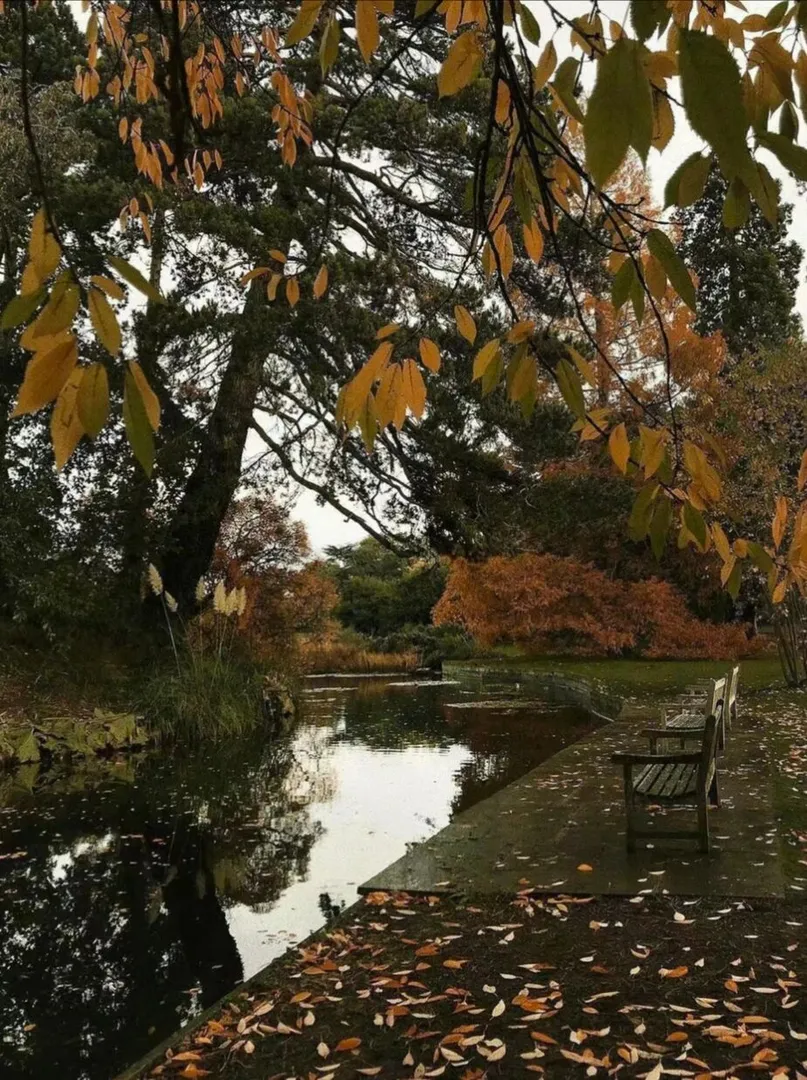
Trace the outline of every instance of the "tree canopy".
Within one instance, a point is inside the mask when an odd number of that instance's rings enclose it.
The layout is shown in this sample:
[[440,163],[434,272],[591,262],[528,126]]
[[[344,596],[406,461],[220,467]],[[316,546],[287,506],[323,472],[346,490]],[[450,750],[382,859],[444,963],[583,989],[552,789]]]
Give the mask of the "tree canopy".
[[[60,466],[92,440],[119,444],[107,417],[119,409],[134,455],[159,487],[133,481],[141,494],[119,510],[131,536],[140,536],[164,485],[174,485],[176,510],[152,537],[174,590],[184,598],[213,553],[218,527],[236,489],[247,433],[254,428],[285,471],[332,501],[348,486],[373,520],[383,494],[404,514],[426,508],[433,532],[474,542],[474,515],[498,489],[504,506],[522,481],[495,441],[512,422],[494,424],[468,457],[470,438],[485,430],[484,411],[466,387],[476,381],[485,400],[511,401],[532,418],[563,402],[582,441],[603,445],[634,491],[630,534],[661,549],[675,527],[680,546],[718,553],[733,593],[748,562],[763,571],[775,600],[805,583],[807,522],[793,490],[780,494],[766,544],[738,536],[722,514],[722,451],[715,433],[687,406],[676,349],[698,304],[696,285],[663,217],[619,180],[629,158],[642,173],[651,150],[665,154],[676,125],[687,124],[704,145],[671,173],[666,204],[686,208],[701,199],[715,165],[723,179],[723,224],[741,230],[760,215],[775,228],[782,212],[766,154],[797,179],[807,179],[807,153],[798,143],[798,96],[807,88],[806,5],[780,2],[763,17],[721,0],[632,0],[626,25],[604,19],[598,8],[576,19],[551,0],[529,5],[518,0],[368,0],[357,6],[322,0],[244,6],[181,0],[85,3],[84,56],[74,77],[83,131],[113,120],[116,134],[101,151],[116,167],[116,184],[100,183],[90,242],[79,242],[62,189],[70,178],[50,174],[34,119],[36,98],[29,34],[48,4],[1,6],[13,66],[33,175],[26,251],[16,242],[5,260],[14,291],[2,322],[28,354],[14,411],[24,418],[52,405],[51,437]],[[619,322],[629,307],[637,327],[629,349],[604,344],[588,295],[597,276],[611,277],[609,319]],[[454,460],[473,463],[472,487],[435,507],[435,478],[450,492]],[[430,427],[441,393],[455,397],[458,439]],[[226,359],[213,382],[216,403],[204,408],[204,376],[213,355]],[[633,377],[636,347],[646,354],[646,375]],[[306,466],[317,459],[329,461],[324,481]],[[111,236],[110,202],[126,239]],[[143,563],[137,540],[125,559]],[[92,174],[87,136],[79,153]],[[807,481],[807,456],[795,486]]]

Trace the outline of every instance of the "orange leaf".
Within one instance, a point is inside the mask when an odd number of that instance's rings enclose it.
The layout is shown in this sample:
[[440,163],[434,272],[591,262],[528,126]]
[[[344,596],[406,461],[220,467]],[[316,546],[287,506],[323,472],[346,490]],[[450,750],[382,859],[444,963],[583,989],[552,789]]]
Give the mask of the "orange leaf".
[[362,1041],[361,1038],[355,1037],[349,1037],[340,1041],[334,1048],[336,1052],[347,1052],[355,1050],[360,1046]]
[[428,338],[421,338],[419,345],[420,358],[425,367],[435,373],[439,371],[441,364],[441,357],[439,348],[435,342]]
[[593,867],[586,863],[582,863],[576,868],[580,872],[593,872]]
[[665,978],[682,978],[688,974],[688,966],[680,966],[672,969],[661,969],[660,974]]
[[322,297],[328,288],[328,270],[327,266],[323,264],[316,276],[313,286],[313,295],[314,299],[318,299]]
[[454,314],[458,331],[470,344],[474,343],[477,333],[476,325],[472,316],[464,306],[460,305],[456,305],[454,309]]

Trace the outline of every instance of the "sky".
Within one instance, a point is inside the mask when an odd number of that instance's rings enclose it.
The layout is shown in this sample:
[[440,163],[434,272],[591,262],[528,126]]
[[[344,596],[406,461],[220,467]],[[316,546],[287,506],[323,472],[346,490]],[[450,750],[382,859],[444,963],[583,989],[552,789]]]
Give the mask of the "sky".
[[[295,513],[306,525],[314,552],[319,553],[328,544],[343,544],[361,540],[365,534],[361,528],[329,506],[319,507],[312,493],[302,492],[296,505]],[[683,122],[680,112],[676,112],[676,132],[662,155],[651,148],[648,164],[652,190],[659,204],[663,205],[663,190],[667,180],[675,169],[688,155],[704,147],[702,141]],[[759,157],[777,179],[782,181],[782,200],[793,204],[794,208],[791,236],[807,251],[807,197],[799,194],[795,181],[785,174],[777,160],[768,151],[760,151]],[[604,18],[629,25],[629,5],[627,0],[603,0],[599,6]],[[774,0],[745,0],[745,12],[736,8],[731,14],[740,21],[747,13],[767,13],[774,5]],[[586,14],[591,8],[590,0],[560,0],[563,13],[569,17]],[[531,6],[542,26],[542,44],[553,32],[554,26],[547,16],[543,4],[531,0]],[[798,296],[798,311],[807,312],[807,281],[803,265]],[[559,30],[556,37],[559,55],[563,56],[568,47],[568,31]],[[594,64],[586,65],[589,82],[593,80]]]

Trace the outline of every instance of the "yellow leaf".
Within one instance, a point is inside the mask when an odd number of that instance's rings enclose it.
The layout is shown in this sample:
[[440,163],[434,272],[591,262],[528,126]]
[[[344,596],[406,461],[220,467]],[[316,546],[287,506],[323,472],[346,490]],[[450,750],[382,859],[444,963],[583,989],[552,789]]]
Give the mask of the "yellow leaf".
[[661,264],[655,256],[650,255],[647,260],[644,267],[646,284],[651,295],[655,300],[659,301],[664,297],[667,287],[667,276],[665,271]]
[[287,300],[290,306],[294,308],[299,300],[300,296],[300,289],[297,277],[296,276],[287,278],[285,287]]
[[532,334],[535,329],[535,324],[534,320],[528,319],[520,321],[513,326],[507,335],[507,341],[513,344],[517,344],[525,340]]
[[103,292],[94,288],[89,290],[88,297],[88,304],[91,321],[97,337],[100,342],[114,358],[119,352],[122,342],[121,331],[115,314]]
[[529,257],[537,264],[541,261],[544,249],[544,238],[537,221],[534,217],[531,222],[523,226],[523,236],[525,248]]
[[98,435],[106,423],[109,411],[109,389],[107,371],[103,364],[95,363],[84,369],[78,390],[77,402],[78,414],[84,431],[93,439]]
[[400,329],[400,324],[394,322],[387,324],[378,330],[376,334],[376,340],[381,341],[389,337]]
[[553,73],[557,64],[557,55],[555,47],[551,39],[545,47],[534,69],[533,84],[536,91],[542,90]]
[[57,471],[61,470],[76,448],[84,432],[77,405],[77,398],[84,372],[82,368],[74,368],[58,396],[51,418],[51,435]]
[[77,349],[75,336],[71,335],[45,339],[44,347],[29,360],[13,414],[17,416],[35,412],[55,399],[66,382],[77,362]]
[[283,280],[282,275],[278,274],[273,274],[267,287],[267,297],[270,302],[276,300],[277,289],[281,281]]
[[[567,345],[567,351],[584,380],[593,388],[597,388],[597,377],[596,372],[592,364],[579,353],[574,347]],[[594,416],[593,411],[590,415]]]
[[461,305],[456,305],[454,309],[454,315],[459,333],[471,344],[475,341],[477,332],[475,323],[471,315],[465,307]]
[[654,475],[663,462],[665,453],[665,429],[652,429],[640,424],[641,461],[644,468],[645,477],[648,479]]
[[511,102],[511,96],[508,84],[500,78],[497,84],[497,92],[495,110],[495,120],[498,125],[505,126],[510,116]]
[[420,372],[414,360],[406,359],[403,364],[402,375],[404,393],[406,397],[407,404],[413,415],[418,419],[422,417],[425,408],[427,392]]
[[160,404],[157,396],[152,389],[138,361],[130,361],[128,366],[131,374],[140,396],[147,419],[153,431],[157,431],[160,424]]
[[732,558],[731,548],[727,537],[721,525],[717,522],[713,522],[711,527],[712,537],[717,551],[724,563],[728,562]]
[[807,448],[802,457],[798,475],[797,486],[798,491],[801,492],[807,483]]
[[611,431],[608,444],[610,454],[619,471],[625,474],[630,457],[630,444],[624,423],[621,423]]
[[496,358],[500,351],[500,342],[498,338],[494,338],[485,344],[475,356],[473,366],[473,380],[477,380],[483,376],[490,365]]
[[270,249],[269,254],[274,259],[282,264],[285,264],[287,260],[287,257],[284,252],[283,252],[278,249]]
[[317,274],[313,286],[313,295],[314,299],[318,299],[322,297],[328,288],[328,282],[329,274],[327,266],[323,264]]
[[[419,351],[422,362],[426,368],[435,373],[439,371],[441,364],[441,356],[439,348],[435,342],[427,338],[421,338],[419,344]],[[807,451],[804,456],[807,460]]]
[[91,282],[95,285],[109,296],[116,300],[123,300],[125,295],[124,291],[120,285],[114,280],[104,276],[98,275],[91,276]]
[[29,261],[24,270],[20,284],[20,294],[26,296],[38,291],[42,285],[44,279],[40,274],[34,261]]
[[375,5],[367,0],[355,4],[355,17],[357,41],[365,63],[369,63],[373,55],[378,49],[380,38],[378,16]]
[[788,500],[782,495],[777,496],[775,512],[772,523],[772,532],[774,543],[774,547],[778,550],[783,538],[785,528],[788,516]]
[[298,12],[294,20],[286,32],[285,39],[286,46],[291,46],[307,38],[313,31],[323,0],[301,0]]
[[78,311],[80,300],[80,292],[76,284],[69,284],[60,289],[57,283],[48,301],[35,322],[24,334],[21,343],[25,347],[40,348],[38,339],[60,334],[70,327]]
[[785,576],[778,582],[773,591],[772,598],[773,603],[776,604],[781,603],[784,599],[788,588],[789,580],[787,576]]
[[655,90],[653,94],[653,129],[651,145],[660,151],[664,150],[674,134],[675,126],[674,115],[668,97]]
[[454,40],[437,77],[439,97],[454,95],[471,82],[477,73],[482,63],[483,53],[478,31],[471,30],[464,33]]
[[510,399],[517,402],[528,399],[535,393],[537,377],[537,367],[535,359],[531,354],[525,353],[521,355],[517,352],[508,368],[508,388]]

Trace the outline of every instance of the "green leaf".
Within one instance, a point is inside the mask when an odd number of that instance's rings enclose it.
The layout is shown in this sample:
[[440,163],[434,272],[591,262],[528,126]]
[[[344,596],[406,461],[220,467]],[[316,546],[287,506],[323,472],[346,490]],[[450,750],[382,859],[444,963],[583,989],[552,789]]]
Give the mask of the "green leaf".
[[779,128],[780,135],[792,142],[797,137],[799,128],[799,119],[798,114],[792,102],[785,100],[780,111]]
[[765,16],[766,22],[769,28],[774,29],[781,23],[787,11],[789,0],[780,0],[780,2],[776,3]]
[[680,29],[679,34],[679,69],[684,109],[692,129],[714,149],[725,177],[729,180],[738,175],[744,179],[748,187],[752,190],[756,179],[750,176],[753,169],[753,162],[746,141],[749,122],[745,107],[739,68],[726,46],[716,37],[702,32]]
[[539,45],[541,36],[540,26],[535,17],[526,4],[522,4],[520,8],[521,28],[524,37],[534,45]]
[[558,363],[554,372],[559,389],[569,409],[579,418],[583,418],[586,412],[585,401],[581,380],[576,368],[564,357]]
[[779,186],[767,169],[761,162],[755,162],[755,167],[758,179],[757,185],[751,188],[754,198],[766,219],[773,225],[777,224],[779,205]]
[[776,567],[772,558],[764,548],[758,542],[752,541],[748,541],[748,552],[751,559],[754,563],[763,573],[768,574]]
[[660,559],[666,545],[668,535],[672,520],[672,504],[668,498],[660,498],[656,504],[649,530],[652,551],[656,559]]
[[645,160],[650,147],[653,133],[653,110],[651,89],[642,61],[648,50],[637,41],[623,36],[599,59],[596,82],[590,98],[584,128],[584,135],[587,166],[596,185],[602,187],[622,163],[630,146]]
[[672,175],[665,186],[665,206],[674,205],[681,207],[689,206],[700,199],[703,193],[711,166],[711,158],[700,153],[694,153],[684,161]]
[[659,490],[659,484],[651,481],[643,486],[635,500],[631,512],[628,524],[629,537],[637,542],[642,540],[647,536],[653,513],[653,503]]
[[667,7],[666,0],[631,0],[631,22],[636,33],[643,42],[658,32],[663,32],[670,18],[670,13]]
[[4,330],[12,329],[25,323],[39,306],[44,298],[46,290],[41,288],[34,293],[14,296],[6,306],[0,319],[0,328]]
[[569,56],[558,67],[554,79],[551,84],[569,114],[583,124],[585,118],[575,94],[575,89],[579,72],[579,62],[574,56]]
[[631,295],[635,283],[637,279],[634,263],[630,258],[626,258],[614,277],[611,290],[611,301],[616,311],[620,309]]
[[785,168],[795,177],[800,180],[807,181],[807,150],[780,134],[769,132],[762,132],[757,135],[760,145],[771,151]]
[[155,452],[153,432],[139,388],[131,371],[127,370],[125,376],[124,390],[123,415],[127,437],[134,454],[147,476],[151,476],[153,469]]
[[20,764],[33,763],[39,762],[41,757],[39,743],[32,729],[21,741],[15,749],[15,755]]
[[704,550],[707,542],[707,526],[701,513],[691,503],[687,502],[684,506],[683,513],[683,519],[687,529],[692,535],[701,549]]
[[730,183],[724,203],[722,216],[723,224],[727,229],[735,229],[743,226],[747,222],[751,209],[750,196],[744,183],[736,176]]
[[634,274],[634,278],[631,286],[630,297],[637,323],[641,324],[644,316],[645,302],[645,292],[643,282],[639,279],[638,275]]
[[166,304],[166,300],[152,284],[144,277],[142,273],[125,260],[117,256],[110,255],[107,260],[123,279],[153,302],[159,304]]
[[678,254],[668,236],[660,230],[654,229],[647,234],[647,243],[649,251],[658,259],[667,274],[669,282],[684,302],[695,312],[697,304],[696,292],[688,271],[683,261]]

